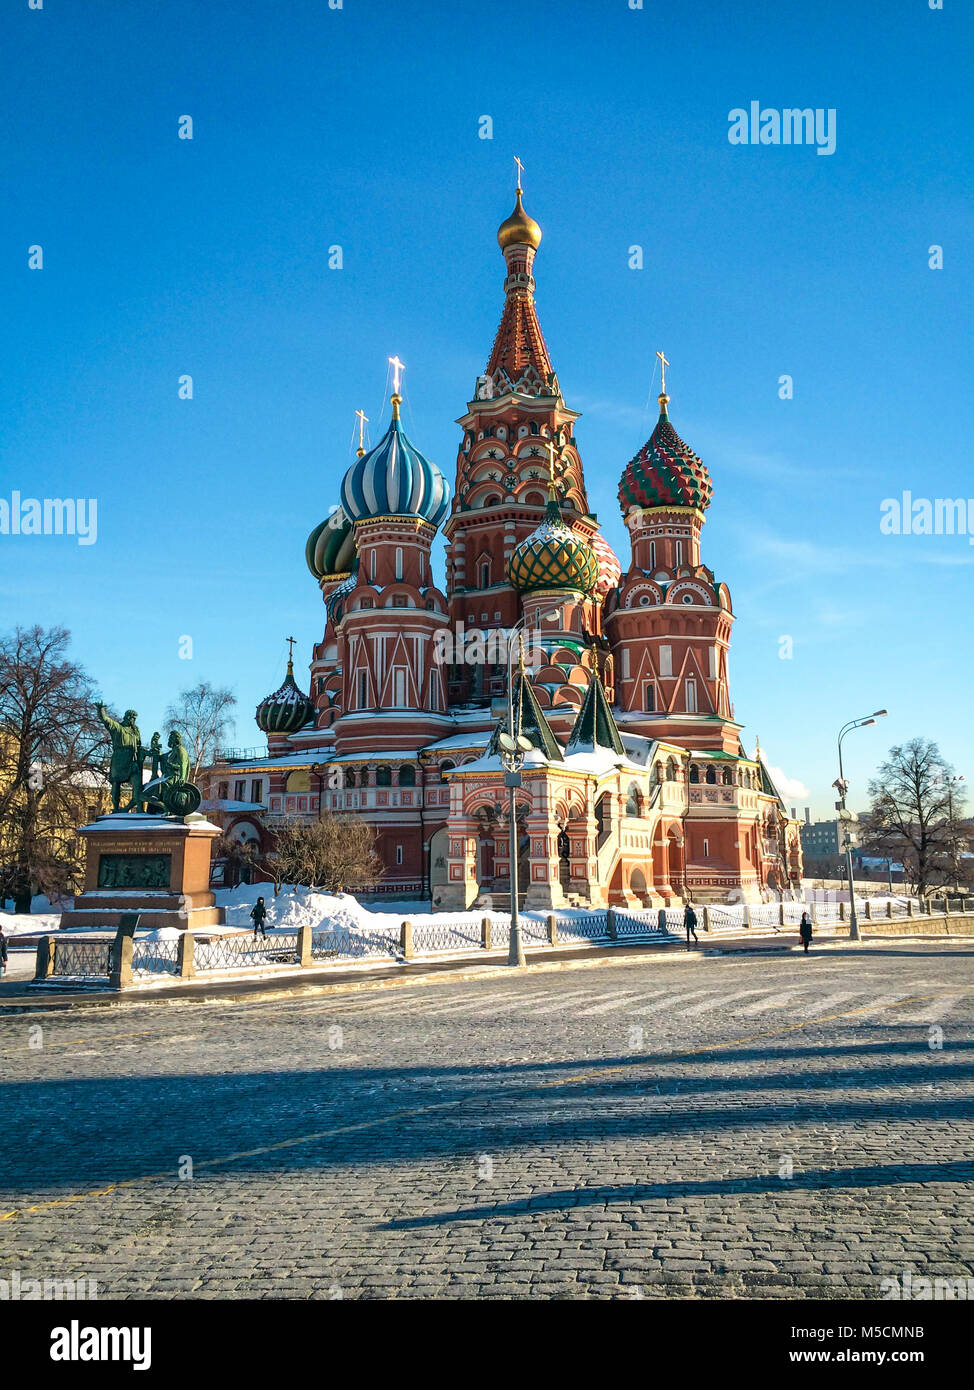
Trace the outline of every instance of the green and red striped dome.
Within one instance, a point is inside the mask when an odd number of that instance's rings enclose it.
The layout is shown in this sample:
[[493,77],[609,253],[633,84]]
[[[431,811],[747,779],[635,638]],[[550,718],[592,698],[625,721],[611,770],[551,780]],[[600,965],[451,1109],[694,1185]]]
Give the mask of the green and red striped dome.
[[669,421],[664,398],[659,419],[651,437],[628,464],[620,481],[618,496],[624,514],[636,508],[683,507],[705,510],[710,505],[713,489],[709,472],[699,457],[677,434]]

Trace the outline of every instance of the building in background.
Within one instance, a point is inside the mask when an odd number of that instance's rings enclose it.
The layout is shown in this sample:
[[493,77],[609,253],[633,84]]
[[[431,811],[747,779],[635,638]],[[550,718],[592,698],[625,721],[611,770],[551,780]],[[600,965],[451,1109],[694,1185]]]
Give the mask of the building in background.
[[[236,836],[270,849],[280,819],[350,811],[374,824],[385,872],[378,891],[405,896],[432,894],[434,905],[457,908],[509,898],[511,872],[506,792],[497,735],[508,719],[508,663],[517,731],[530,741],[518,803],[520,879],[528,908],[611,903],[651,906],[687,899],[720,901],[733,892],[751,900],[800,888],[802,854],[798,824],[786,811],[759,753],[745,750],[729,696],[728,654],[734,617],[729,589],[703,561],[700,541],[714,490],[708,470],[670,422],[663,355],[659,422],[623,471],[618,493],[632,548],[624,569],[589,508],[574,412],[565,401],[538,319],[533,268],[542,230],[524,211],[520,186],[514,211],[497,232],[505,266],[503,313],[487,364],[462,415],[454,487],[402,430],[397,358],[389,424],[376,447],[359,451],[342,482],[340,504],[310,532],[305,555],[324,602],[325,628],[311,655],[309,692],[297,687],[290,658],[284,683],[256,709],[267,755],[229,760],[211,772],[209,810]],[[446,543],[445,581],[434,575],[430,544],[441,527]]]

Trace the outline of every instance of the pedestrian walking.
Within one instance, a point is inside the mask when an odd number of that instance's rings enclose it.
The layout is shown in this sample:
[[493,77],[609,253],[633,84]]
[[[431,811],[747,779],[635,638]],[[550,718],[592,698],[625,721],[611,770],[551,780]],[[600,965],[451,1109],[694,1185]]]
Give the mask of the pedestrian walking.
[[812,922],[806,909],[802,914],[799,930],[800,939],[803,945],[804,951],[807,955],[812,937]]
[[266,916],[266,909],[263,896],[258,896],[256,903],[250,914],[254,924],[254,939],[259,935],[266,938],[266,932],[264,924]]
[[684,920],[684,925],[686,932],[687,949],[690,949],[690,938],[692,934],[694,944],[699,944],[696,932],[697,921],[697,917],[691,903],[689,902],[685,905]]
[[7,940],[2,928],[0,925],[0,979],[2,979],[7,967],[8,955]]

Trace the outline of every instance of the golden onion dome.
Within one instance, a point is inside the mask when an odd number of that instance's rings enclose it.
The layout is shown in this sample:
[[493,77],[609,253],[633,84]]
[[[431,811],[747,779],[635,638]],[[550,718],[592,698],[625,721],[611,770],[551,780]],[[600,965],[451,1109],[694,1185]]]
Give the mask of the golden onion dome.
[[528,244],[536,250],[540,244],[542,233],[540,226],[524,212],[522,201],[522,191],[519,186],[516,195],[516,206],[511,215],[500,225],[497,235],[498,243],[503,251],[507,246]]
[[599,557],[590,542],[570,528],[561,517],[560,508],[552,489],[542,523],[512,551],[506,569],[507,577],[513,588],[522,594],[540,590],[575,591],[590,593],[596,588],[599,577]]

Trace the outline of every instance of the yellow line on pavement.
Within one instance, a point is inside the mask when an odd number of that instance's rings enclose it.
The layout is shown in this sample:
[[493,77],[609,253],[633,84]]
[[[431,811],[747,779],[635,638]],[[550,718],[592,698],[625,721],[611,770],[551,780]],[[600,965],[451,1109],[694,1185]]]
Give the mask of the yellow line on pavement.
[[[397,1112],[372,1119],[300,1136],[194,1164],[194,1170],[221,1167],[244,1159],[258,1157],[322,1140],[440,1111],[464,1103],[468,1097],[459,1097]],[[785,1035],[814,1025],[941,997],[940,991],[906,998],[889,1003],[866,1006],[793,1024],[784,1028],[767,1031],[687,1051],[681,1050],[663,1055],[669,1059],[700,1056],[765,1039]],[[174,1178],[173,1172],[161,1172],[119,1181],[104,1187],[0,1213],[0,1222],[110,1194],[122,1188]],[[618,1075],[625,1070],[632,1070],[645,1063],[634,1061],[620,1066],[605,1066],[536,1084],[516,1093],[516,1099],[528,1094]],[[658,1064],[658,1054],[648,1061]]]

